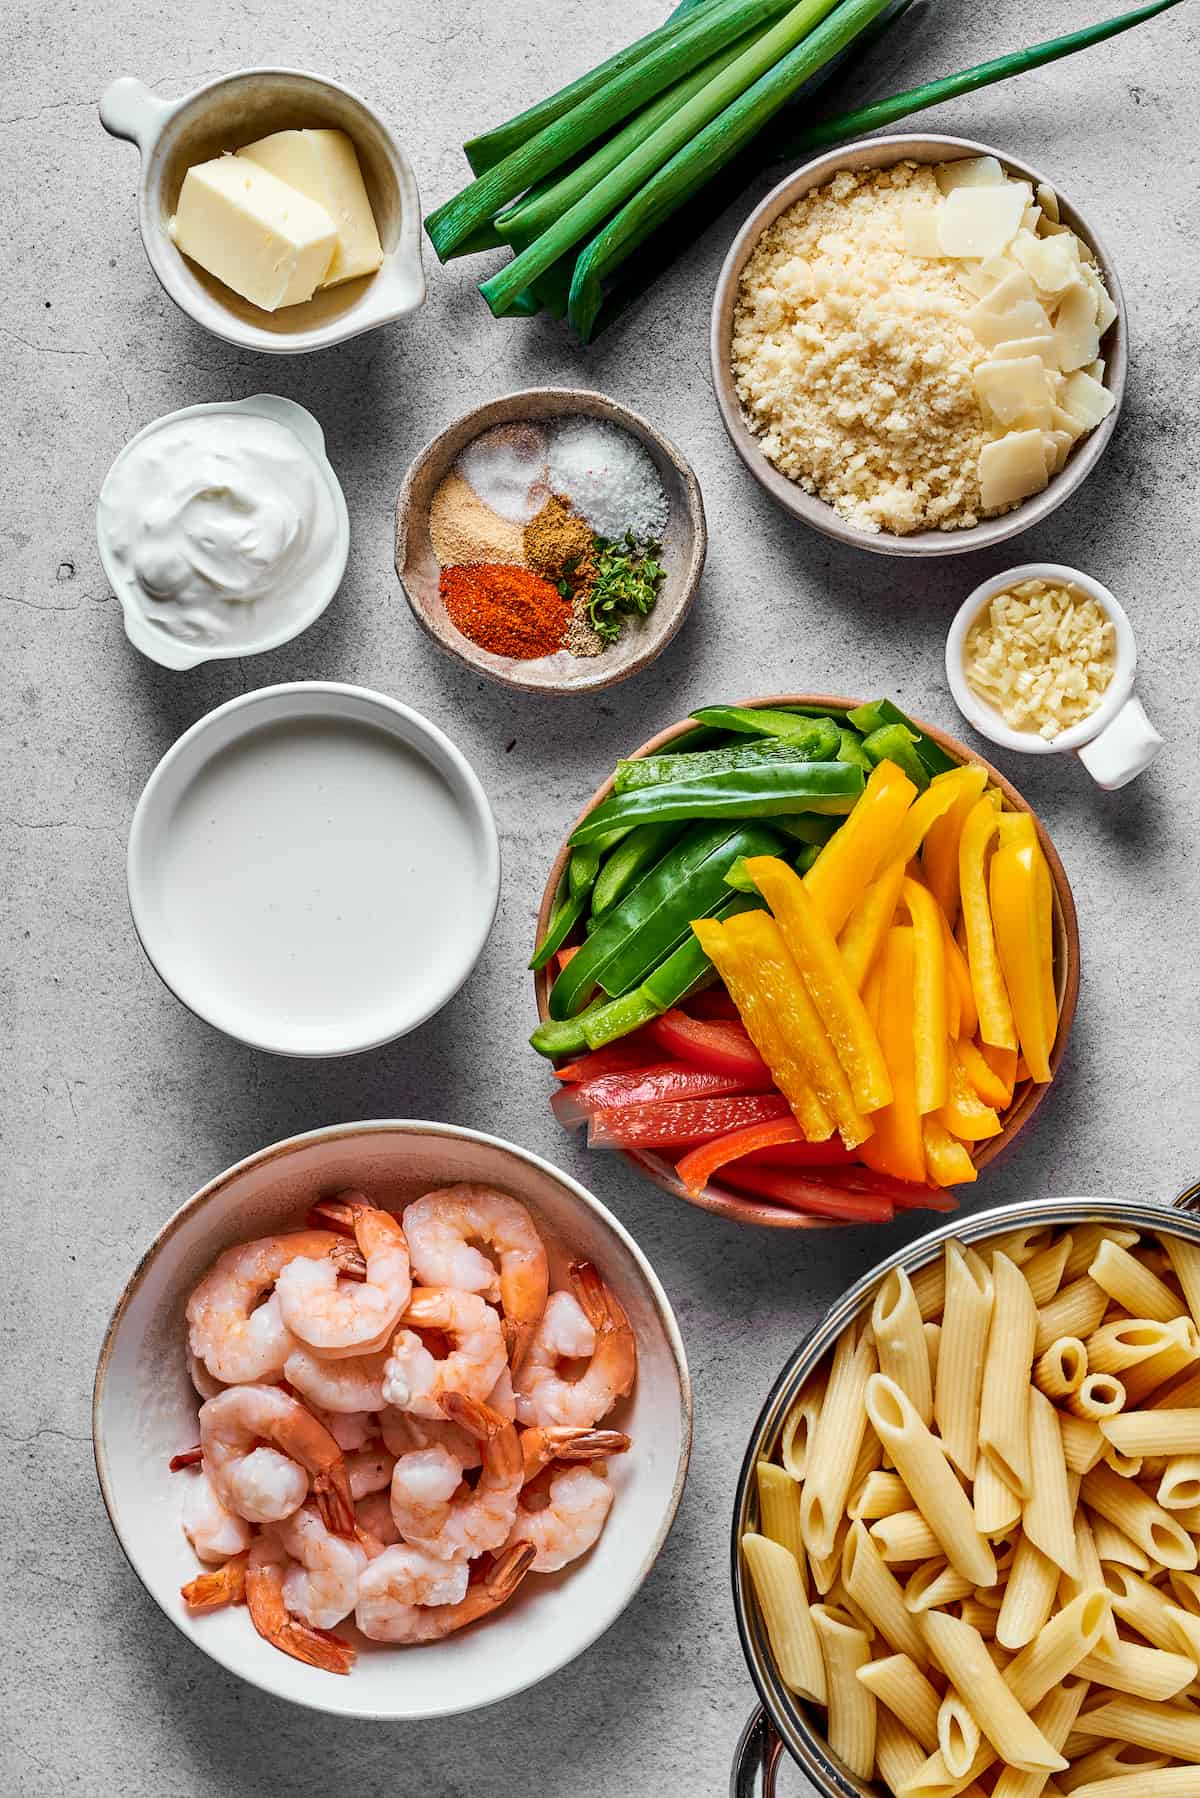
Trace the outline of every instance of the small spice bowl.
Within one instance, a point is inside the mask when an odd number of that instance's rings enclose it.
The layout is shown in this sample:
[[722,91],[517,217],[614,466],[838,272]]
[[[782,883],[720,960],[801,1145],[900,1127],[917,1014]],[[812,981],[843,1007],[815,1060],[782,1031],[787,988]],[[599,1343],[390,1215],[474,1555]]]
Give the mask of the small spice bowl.
[[[1149,768],[1164,744],[1133,692],[1137,653],[1131,622],[1113,594],[1093,577],[1062,564],[1030,563],[999,573],[975,588],[956,614],[947,637],[946,670],[952,694],[963,716],[984,736],[1004,748],[1039,756],[1072,751],[1101,788],[1115,791]],[[1114,626],[1116,642],[1114,674],[1099,706],[1088,716],[1050,740],[1010,726],[995,708],[972,689],[966,677],[965,646],[969,631],[986,605],[998,594],[1028,580],[1040,580],[1076,588],[1094,600]]]
[[[626,679],[652,663],[679,631],[697,591],[706,556],[707,532],[701,491],[693,470],[674,444],[642,417],[600,393],[569,388],[526,389],[466,412],[419,453],[406,473],[396,502],[395,569],[415,620],[438,645],[473,670],[508,687],[544,693],[596,691]],[[627,430],[647,451],[663,484],[669,508],[659,559],[666,574],[651,612],[628,620],[617,641],[593,658],[577,658],[563,652],[527,660],[502,656],[481,648],[458,631],[447,614],[439,589],[440,568],[430,535],[429,515],[432,498],[464,448],[483,432],[498,425],[572,418],[595,418]]]

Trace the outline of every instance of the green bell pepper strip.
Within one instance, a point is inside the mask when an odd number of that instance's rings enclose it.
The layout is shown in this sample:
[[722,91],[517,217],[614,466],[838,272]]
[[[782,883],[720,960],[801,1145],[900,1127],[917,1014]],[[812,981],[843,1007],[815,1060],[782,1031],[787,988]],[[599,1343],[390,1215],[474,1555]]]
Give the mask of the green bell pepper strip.
[[862,767],[869,771],[872,764],[863,747],[863,741],[855,729],[843,728],[840,733],[840,743],[837,756],[838,760]]
[[807,762],[826,758],[809,753],[809,745],[798,738],[740,742],[730,746],[664,757],[650,756],[618,761],[614,780],[614,793],[623,794],[683,779],[694,779],[738,769],[748,769],[770,764]]
[[[740,894],[757,894],[758,889],[748,870],[745,856],[739,856],[725,875],[725,884]],[[800,874],[806,873],[820,854],[822,845],[806,843],[792,856],[788,858],[792,867]]]
[[786,836],[808,846],[822,847],[840,826],[843,821],[841,817],[813,815],[797,815],[773,820],[773,827]]
[[746,735],[785,739],[790,743],[803,744],[808,747],[807,760],[834,759],[838,741],[838,726],[825,716],[805,716],[781,710],[719,706],[694,711],[691,716],[703,725]]
[[592,893],[591,918],[598,922],[623,898],[658,861],[680,834],[679,826],[671,823],[661,824],[650,823],[634,828],[608,857],[601,869]]
[[864,738],[864,750],[873,765],[888,759],[898,766],[921,791],[930,784],[928,769],[916,750],[914,733],[902,724],[884,724]]
[[[615,999],[599,1001],[577,1016],[561,1021],[549,1019],[538,1025],[530,1038],[531,1046],[543,1055],[553,1057],[582,1054],[585,1050],[603,1047],[650,1022],[713,980],[714,967],[694,936],[690,934],[635,990]],[[761,909],[760,897],[732,894],[713,915],[721,921],[744,910]]]
[[[724,895],[723,874],[738,854],[747,853],[746,842],[751,836],[775,846],[779,840],[772,832],[719,823],[714,825],[695,824],[602,922],[558,976],[548,997],[551,1016],[559,1020],[582,1010],[596,983],[615,997],[634,985],[687,934],[692,917],[707,916]],[[620,969],[619,985],[609,970]]]
[[912,734],[917,754],[931,775],[951,770],[958,765],[934,740],[920,730],[914,722],[888,699],[869,702],[851,711],[847,716],[848,723],[865,736],[886,725],[892,724],[901,725]]
[[586,909],[600,868],[602,844],[597,842],[575,850],[570,859],[563,885],[544,938],[537,948],[528,965],[531,970],[538,971],[546,965],[552,956],[562,945]]
[[768,818],[802,812],[845,814],[852,810],[864,787],[863,770],[842,762],[821,762],[771,764],[710,775],[702,779],[676,781],[609,798],[584,819],[569,838],[572,846],[591,841],[618,825],[677,819],[728,818]]

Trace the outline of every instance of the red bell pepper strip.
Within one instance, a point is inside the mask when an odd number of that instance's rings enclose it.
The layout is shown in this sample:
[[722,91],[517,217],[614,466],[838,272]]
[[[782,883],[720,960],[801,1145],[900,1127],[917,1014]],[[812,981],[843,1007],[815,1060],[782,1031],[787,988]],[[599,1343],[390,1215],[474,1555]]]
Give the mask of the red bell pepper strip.
[[670,1010],[647,1026],[647,1034],[663,1053],[714,1071],[739,1077],[765,1091],[773,1085],[770,1072],[740,1021],[702,1020],[687,1017],[681,1010]]
[[687,1189],[694,1193],[701,1193],[712,1174],[728,1163],[742,1160],[745,1155],[759,1149],[799,1143],[809,1146],[801,1128],[793,1119],[782,1119],[750,1125],[692,1150],[676,1163],[676,1170]]
[[556,1078],[565,1084],[575,1084],[603,1074],[647,1066],[654,1060],[653,1049],[640,1031],[605,1048],[586,1054],[555,1070]]
[[686,1148],[750,1125],[790,1116],[789,1105],[781,1094],[771,1093],[656,1102],[593,1112],[590,1122],[588,1140],[590,1147],[637,1148]]
[[752,1151],[742,1156],[740,1165],[752,1167],[758,1166],[783,1170],[790,1169],[847,1167],[855,1163],[857,1153],[846,1150],[839,1137],[834,1136],[822,1142],[792,1141]]
[[793,1209],[848,1222],[891,1222],[894,1207],[888,1199],[870,1194],[845,1191],[815,1173],[806,1174],[734,1165],[726,1169],[725,1177],[730,1185]]
[[738,1021],[739,1015],[731,997],[723,986],[713,986],[701,990],[689,996],[686,1001],[686,1014],[694,1018]]
[[612,1072],[571,1086],[552,1095],[552,1107],[559,1122],[570,1128],[585,1122],[597,1110],[611,1111],[663,1101],[697,1099],[743,1093],[751,1083],[737,1077],[676,1062],[666,1062],[638,1069]]

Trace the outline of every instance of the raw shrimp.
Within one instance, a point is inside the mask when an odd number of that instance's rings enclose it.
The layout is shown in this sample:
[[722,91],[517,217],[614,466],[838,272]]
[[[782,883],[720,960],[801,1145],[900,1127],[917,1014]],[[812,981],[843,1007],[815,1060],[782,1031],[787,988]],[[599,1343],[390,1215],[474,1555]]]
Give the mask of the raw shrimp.
[[218,1569],[199,1575],[181,1588],[181,1595],[190,1610],[198,1612],[221,1608],[228,1604],[244,1603],[247,1555],[242,1553],[227,1561]]
[[245,1597],[254,1627],[262,1637],[293,1658],[330,1672],[348,1675],[356,1658],[355,1650],[344,1640],[289,1617],[284,1597],[284,1583],[288,1570],[288,1557],[281,1543],[268,1531],[257,1537],[251,1548],[245,1574]]
[[396,1458],[385,1448],[377,1446],[348,1454],[344,1459],[352,1497],[356,1502],[372,1493],[384,1491],[389,1487]]
[[330,1231],[306,1230],[292,1234],[262,1238],[224,1251],[194,1290],[187,1305],[189,1349],[215,1379],[226,1384],[275,1380],[281,1375],[292,1340],[272,1291],[281,1272],[296,1258],[320,1259],[345,1249],[344,1239]]
[[411,1546],[392,1546],[372,1559],[360,1577],[355,1620],[362,1633],[372,1639],[384,1641],[407,1641],[418,1607],[451,1607],[462,1601],[467,1591],[469,1572],[466,1562],[438,1560]]
[[306,1504],[289,1518],[271,1526],[271,1531],[292,1561],[283,1575],[282,1596],[287,1613],[315,1629],[332,1629],[355,1609],[359,1576],[367,1564],[367,1553],[357,1540],[348,1540],[329,1533],[315,1507]]
[[[427,1557],[421,1557],[410,1574],[409,1563],[398,1558],[414,1555],[414,1550],[391,1549],[372,1562],[360,1580],[360,1600],[355,1619],[365,1635],[397,1643],[417,1643],[438,1640],[495,1611],[511,1597],[531,1565],[534,1552],[530,1544],[521,1542],[504,1550],[479,1582],[464,1588],[457,1600],[438,1600]],[[456,1579],[466,1573],[465,1562],[434,1562],[443,1571],[457,1570]],[[408,1595],[415,1590],[423,1595],[415,1600]],[[387,1564],[393,1555],[398,1561]]]
[[[480,1293],[491,1302],[500,1301],[511,1336],[510,1355],[514,1367],[519,1365],[546,1304],[549,1280],[547,1253],[527,1209],[509,1194],[480,1184],[465,1183],[429,1192],[406,1207],[403,1218],[415,1275],[424,1284]],[[481,1241],[496,1254],[500,1272],[487,1256],[472,1245]]]
[[222,1503],[207,1473],[202,1468],[189,1480],[182,1510],[182,1527],[198,1558],[207,1563],[218,1565],[245,1551],[250,1546],[251,1532],[246,1522]]
[[375,1412],[383,1407],[383,1376],[388,1357],[387,1348],[371,1353],[332,1360],[297,1341],[287,1356],[283,1370],[285,1378],[303,1397],[324,1411],[342,1413]]
[[533,1571],[547,1573],[557,1571],[589,1550],[601,1534],[614,1496],[608,1479],[586,1465],[557,1469],[549,1480],[549,1502],[543,1509],[530,1509],[523,1502],[519,1505],[510,1541],[515,1545],[519,1541],[531,1542],[536,1552],[531,1564]]
[[375,1559],[387,1546],[400,1543],[400,1537],[391,1514],[389,1493],[385,1490],[371,1493],[356,1504],[356,1537],[370,1559]]
[[320,1355],[335,1358],[360,1355],[382,1348],[409,1300],[412,1288],[408,1249],[400,1222],[393,1214],[370,1205],[358,1194],[342,1199],[353,1217],[356,1242],[365,1262],[366,1278],[363,1282],[339,1282],[338,1269],[329,1257],[291,1259],[275,1284],[283,1322],[292,1333]]
[[462,1466],[443,1444],[416,1451],[396,1461],[391,1484],[392,1516],[406,1542],[439,1559],[470,1558],[502,1545],[511,1531],[524,1478],[524,1465],[515,1426],[483,1405],[452,1393],[444,1401],[449,1416],[483,1442],[482,1471],[474,1488],[462,1488]]
[[636,1374],[637,1359],[635,1337],[624,1310],[590,1263],[573,1263],[570,1274],[578,1302],[594,1334],[594,1347],[587,1369],[578,1380],[567,1380],[557,1371],[560,1359],[571,1358],[571,1347],[584,1339],[580,1333],[572,1334],[572,1315],[565,1305],[547,1306],[548,1328],[537,1330],[524,1364],[514,1375],[518,1420],[525,1424],[589,1427],[606,1415],[619,1398],[630,1391]]
[[[432,1419],[444,1416],[442,1397],[452,1393],[483,1401],[494,1388],[506,1364],[505,1344],[496,1312],[478,1295],[449,1288],[428,1288],[415,1291],[404,1315],[404,1323],[412,1327],[399,1329],[393,1341],[382,1384],[385,1403]],[[445,1331],[454,1347],[443,1360],[434,1357],[416,1332],[420,1327]]]
[[520,1432],[525,1484],[529,1483],[546,1467],[556,1460],[574,1463],[595,1461],[626,1452],[630,1446],[630,1436],[618,1431],[554,1426],[534,1426]]
[[353,1530],[353,1509],[343,1455],[334,1438],[298,1401],[275,1387],[241,1384],[204,1403],[199,1412],[200,1436],[205,1468],[222,1504],[250,1522],[278,1521],[299,1508],[311,1490],[325,1524],[341,1535]]

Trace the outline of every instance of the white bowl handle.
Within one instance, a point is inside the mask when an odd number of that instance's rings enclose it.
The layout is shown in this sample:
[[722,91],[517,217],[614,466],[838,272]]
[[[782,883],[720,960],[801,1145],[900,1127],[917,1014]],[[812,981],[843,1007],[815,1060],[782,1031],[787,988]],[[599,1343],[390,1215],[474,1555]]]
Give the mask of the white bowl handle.
[[116,79],[102,94],[99,104],[100,121],[110,134],[133,142],[141,148],[161,130],[167,116],[176,109],[177,102],[169,102],[152,93],[144,83],[135,77],[126,76]]
[[1120,789],[1152,765],[1163,745],[1163,739],[1150,722],[1139,700],[1131,695],[1103,731],[1077,751],[1079,759],[1099,786],[1106,790]]

